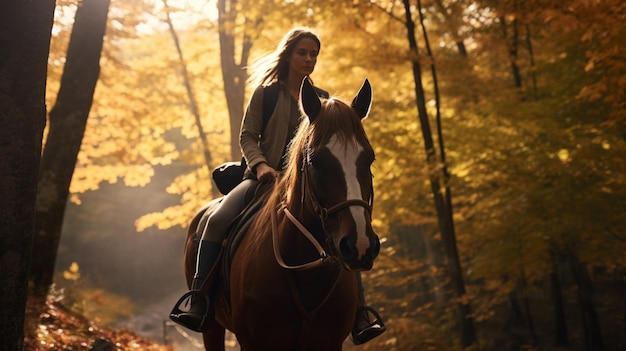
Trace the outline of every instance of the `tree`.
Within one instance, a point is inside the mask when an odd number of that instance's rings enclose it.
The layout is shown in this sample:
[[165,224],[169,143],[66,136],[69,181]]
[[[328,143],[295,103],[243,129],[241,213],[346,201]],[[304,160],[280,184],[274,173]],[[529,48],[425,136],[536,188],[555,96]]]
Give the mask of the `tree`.
[[[393,318],[388,334],[371,345],[393,338],[417,348],[419,335],[404,332],[407,319],[425,329],[452,335],[451,315],[458,311],[458,302],[469,303],[481,337],[490,338],[494,325],[503,330],[502,337],[539,346],[551,338],[545,330],[557,330],[559,343],[583,344],[582,337],[607,349],[616,348],[607,311],[612,309],[606,286],[619,284],[626,263],[623,200],[626,196],[626,144],[623,137],[624,47],[619,45],[626,32],[623,2],[571,0],[559,2],[507,0],[437,0],[426,2],[421,12],[433,45],[432,55],[407,49],[403,2],[396,0],[358,1],[329,0],[291,1],[225,1],[236,13],[236,20],[223,24],[236,41],[233,70],[242,70],[240,50],[244,34],[254,38],[250,58],[273,49],[279,37],[292,25],[312,25],[320,34],[322,49],[314,79],[320,86],[339,96],[354,89],[353,79],[369,77],[375,90],[372,112],[365,125],[378,158],[373,169],[376,194],[374,217],[377,232],[386,240],[374,270],[366,273],[369,301],[384,308],[384,317]],[[190,216],[210,195],[210,178],[187,95],[179,58],[164,25],[136,33],[138,38],[129,38],[135,26],[124,23],[114,37],[107,31],[107,49],[120,48],[114,55],[103,55],[103,68],[72,186],[73,200],[80,200],[80,192],[96,189],[101,181],[116,182],[122,178],[127,186],[145,186],[158,167],[180,162],[186,165],[166,191],[179,195],[180,204],[138,220],[136,228],[186,226]],[[188,13],[183,22],[174,21],[200,113],[216,164],[231,159],[232,130],[237,130],[244,101],[240,101],[230,124],[224,91],[215,8],[210,16]],[[431,184],[433,174],[437,179],[444,204],[451,204],[446,188],[454,189],[454,226],[466,292],[461,301],[448,298],[457,295],[446,268]],[[441,114],[446,138],[446,161],[415,151],[425,146],[416,112],[416,93],[412,63],[422,65],[422,91],[441,91],[441,111],[436,110],[437,101],[429,92],[419,99],[428,115]],[[61,66],[62,49],[51,56],[51,70]],[[96,230],[79,234],[97,241],[104,233]],[[425,72],[432,63],[437,62],[437,80]],[[264,31],[246,31],[261,17]],[[516,328],[506,328],[512,312],[518,318]],[[433,118],[432,147],[440,140]],[[538,307],[553,307],[555,317],[538,311]],[[415,1],[411,1],[414,19],[418,18]],[[418,29],[416,44],[425,47]],[[570,269],[578,259],[576,278]],[[447,164],[449,178],[441,173]],[[56,91],[56,80],[47,84]]]
[[[205,165],[209,174],[215,166],[213,160],[212,154],[209,145],[209,141],[203,126],[200,111],[195,93],[187,67],[187,63],[184,57],[178,34],[174,26],[170,13],[171,12],[166,0],[163,0],[165,14],[168,27],[176,48],[180,63],[181,73],[188,99],[191,112],[194,118],[198,133],[199,138],[202,145]],[[213,197],[218,197],[220,194],[216,186],[211,187]]]
[[0,191],[3,195],[0,201],[0,291],[0,345],[9,350],[21,350],[23,346],[24,324],[24,315],[27,293],[27,280],[33,237],[34,210],[37,185],[37,172],[39,165],[43,132],[45,124],[45,93],[47,61],[55,3],[53,0],[35,2],[12,0],[3,2],[0,7],[0,101]]
[[[258,39],[267,33],[264,23],[278,24],[283,19],[280,15],[285,13],[285,4],[278,5],[273,1],[227,0],[217,0],[219,33],[220,57],[224,90],[230,121],[230,134],[231,158],[237,160],[242,156],[239,144],[239,135],[245,100],[246,85],[248,76],[247,68],[253,47]],[[271,14],[266,12],[268,6],[272,8]],[[277,41],[272,44],[277,46]]]
[[[244,20],[242,28],[238,29],[236,24],[238,15],[238,0],[218,0],[218,13],[220,54],[225,93],[230,119],[231,151],[231,158],[238,159],[241,155],[241,151],[239,145],[239,130],[243,111],[245,90],[247,78],[247,72],[245,68],[247,65],[253,41],[249,33],[254,33],[258,31],[256,27],[260,23],[260,19]],[[239,63],[235,56],[237,51],[236,44],[236,33],[241,32],[241,47],[239,51]],[[246,28],[251,25],[253,28]]]
[[[476,335],[469,305],[463,299],[466,292],[458,251],[452,211],[452,203],[449,186],[447,180],[445,158],[440,172],[436,171],[436,149],[434,143],[429,121],[422,78],[422,71],[420,62],[414,59],[412,65],[418,114],[424,140],[424,145],[427,156],[427,161],[433,168],[430,174],[430,182],[435,204],[439,226],[448,260],[448,268],[457,302],[459,324],[461,331],[461,342],[464,347],[468,347],[476,342]],[[418,52],[417,42],[415,36],[415,26],[412,16],[411,7],[408,0],[403,0],[406,16],[406,27],[410,50],[417,58]],[[442,139],[440,135],[440,153],[444,153]],[[444,182],[445,196],[442,192],[441,186],[442,178]],[[419,12],[422,6],[417,6]],[[436,87],[436,77],[433,78]]]
[[34,296],[45,297],[53,281],[54,269],[65,209],[69,194],[69,188],[76,163],[100,70],[99,64],[103,40],[107,22],[107,16],[110,0],[84,0],[77,9],[60,88],[55,105],[50,112],[49,118],[50,122],[49,131],[41,161],[37,194],[35,232],[33,251],[36,253],[33,257],[30,273],[34,286]]

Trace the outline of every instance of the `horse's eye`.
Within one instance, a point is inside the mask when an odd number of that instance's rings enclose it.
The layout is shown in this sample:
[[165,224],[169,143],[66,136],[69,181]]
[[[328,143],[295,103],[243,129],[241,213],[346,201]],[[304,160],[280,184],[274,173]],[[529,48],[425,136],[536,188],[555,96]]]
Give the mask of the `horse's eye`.
[[368,160],[370,163],[370,164],[374,162],[375,160],[376,159],[374,150],[370,150],[368,153]]
[[361,157],[362,161],[366,163],[367,165],[371,165],[374,162],[375,158],[375,154],[373,150],[374,149],[367,149],[365,150],[364,150],[360,157]]

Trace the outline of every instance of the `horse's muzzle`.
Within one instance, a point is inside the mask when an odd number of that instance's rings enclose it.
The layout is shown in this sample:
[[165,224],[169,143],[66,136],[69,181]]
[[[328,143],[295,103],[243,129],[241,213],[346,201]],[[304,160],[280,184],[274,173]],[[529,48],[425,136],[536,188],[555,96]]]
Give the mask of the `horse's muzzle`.
[[354,271],[363,271],[370,270],[373,266],[373,262],[378,255],[380,250],[380,242],[378,236],[372,232],[367,237],[369,244],[362,254],[358,248],[354,236],[346,236],[341,239],[338,246],[340,258],[347,270]]

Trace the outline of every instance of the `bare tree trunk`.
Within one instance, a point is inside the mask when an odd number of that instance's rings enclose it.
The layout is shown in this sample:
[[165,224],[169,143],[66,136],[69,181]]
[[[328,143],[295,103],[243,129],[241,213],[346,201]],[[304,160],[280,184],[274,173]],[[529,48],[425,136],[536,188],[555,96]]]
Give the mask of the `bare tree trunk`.
[[503,34],[504,39],[506,43],[509,56],[510,65],[515,87],[520,89],[522,86],[522,80],[519,67],[517,63],[518,54],[519,38],[518,22],[515,18],[512,23],[513,32],[510,39],[509,36],[508,29],[506,19],[503,14],[500,18]]
[[60,88],[55,105],[49,115],[50,127],[40,166],[36,208],[35,236],[30,277],[34,284],[34,296],[45,297],[53,281],[54,269],[66,205],[69,194],[69,187],[76,163],[100,70],[99,63],[107,20],[107,16],[110,0],[83,0],[76,13]]
[[[452,215],[452,208],[449,197],[444,198],[441,189],[441,179],[438,172],[433,171],[430,175],[431,190],[434,197],[439,226],[448,260],[448,268],[455,295],[458,299],[457,308],[462,345],[467,348],[476,342],[476,335],[469,305],[462,302],[462,298],[465,293],[465,289],[456,242],[455,230]],[[426,102],[421,77],[421,66],[417,59],[418,53],[417,42],[415,36],[415,26],[412,16],[409,0],[403,0],[406,17],[406,25],[410,50],[415,56],[412,62],[418,113],[427,155],[427,162],[432,166],[432,170],[436,169],[436,153],[426,107]],[[418,8],[422,7],[418,0]]]
[[534,320],[530,309],[530,305],[528,295],[528,290],[526,278],[524,273],[523,266],[522,269],[519,280],[519,284],[521,289],[523,293],[523,299],[522,299],[524,311],[525,319],[525,324],[531,336],[531,339],[534,346],[538,345],[538,339],[534,324]]
[[0,3],[0,76],[0,163],[0,264],[0,343],[5,350],[23,350],[25,313],[29,264],[30,264],[38,173],[46,114],[45,97],[47,62],[55,4],[54,0],[35,1],[5,0]]
[[526,24],[525,26],[526,32],[526,44],[530,59],[531,72],[531,76],[533,85],[533,95],[536,100],[537,98],[538,91],[537,84],[536,68],[535,63],[534,52],[531,38],[531,34],[530,25]]
[[239,144],[239,136],[241,121],[243,115],[245,86],[247,78],[247,72],[245,69],[248,63],[249,53],[252,46],[252,41],[248,34],[242,34],[242,41],[241,56],[238,64],[235,59],[236,50],[234,26],[237,15],[237,0],[218,0],[218,12],[220,55],[225,94],[229,115],[230,122],[231,148],[231,158],[234,160],[241,158],[241,152]]
[[569,345],[564,306],[564,302],[561,285],[558,273],[558,256],[551,250],[552,266],[552,271],[549,276],[550,282],[550,294],[552,302],[555,326],[555,333],[554,346],[561,347],[568,347]]
[[579,260],[576,254],[572,253],[569,256],[575,281],[578,286],[578,300],[581,311],[584,329],[585,351],[604,351],[604,343],[602,337],[601,329],[593,299],[593,290],[592,283],[585,265]]
[[[189,101],[189,105],[191,112],[194,117],[198,131],[199,137],[202,143],[205,162],[209,176],[215,167],[209,145],[208,139],[203,127],[199,109],[191,81],[178,36],[170,16],[170,10],[166,0],[163,0],[163,2],[166,14],[166,21],[175,44],[179,59],[183,77],[183,79]],[[220,193],[216,185],[212,182],[212,194],[214,198],[220,197]]]

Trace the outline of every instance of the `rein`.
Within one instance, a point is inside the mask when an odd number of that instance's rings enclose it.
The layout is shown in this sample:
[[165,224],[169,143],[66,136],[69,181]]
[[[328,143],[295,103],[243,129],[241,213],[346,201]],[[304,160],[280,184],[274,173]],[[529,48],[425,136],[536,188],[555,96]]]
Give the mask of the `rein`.
[[[331,258],[309,230],[295,217],[283,203],[277,211],[271,211],[271,218],[273,249],[276,261],[283,268],[291,270],[299,270],[310,269],[319,266],[326,260]],[[318,252],[320,258],[304,264],[292,266],[286,264],[282,256],[279,245],[278,235],[277,212],[283,211],[285,215],[309,241],[315,248]],[[310,188],[308,178],[308,168],[304,162],[301,169],[302,177],[302,198],[301,200],[304,204],[305,188],[309,188],[308,193],[310,197],[314,210],[321,222],[324,234],[333,252],[338,256],[338,251],[328,233],[326,226],[326,221],[328,217],[346,208],[353,206],[362,206],[371,214],[372,209],[373,195],[368,202],[361,199],[352,199],[343,201],[329,208],[322,207],[314,193]]]
[[300,270],[313,268],[323,263],[324,260],[328,258],[328,256],[323,248],[310,232],[294,217],[288,209],[281,205],[281,207],[287,217],[316,248],[320,256],[317,260],[300,265],[290,266],[285,263],[278,244],[279,241],[277,235],[278,231],[276,215],[276,211],[271,211],[272,237],[275,259],[282,268],[293,270]]

